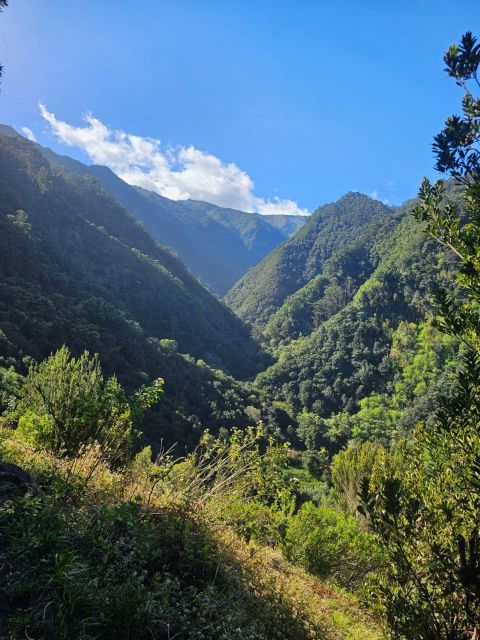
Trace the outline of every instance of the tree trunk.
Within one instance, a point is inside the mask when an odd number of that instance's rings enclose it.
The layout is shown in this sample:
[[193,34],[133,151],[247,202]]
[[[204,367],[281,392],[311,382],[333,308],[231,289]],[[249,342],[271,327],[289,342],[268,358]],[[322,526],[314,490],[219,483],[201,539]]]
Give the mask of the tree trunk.
[[473,631],[472,637],[471,640],[480,640],[480,631],[479,627],[475,627],[475,628]]

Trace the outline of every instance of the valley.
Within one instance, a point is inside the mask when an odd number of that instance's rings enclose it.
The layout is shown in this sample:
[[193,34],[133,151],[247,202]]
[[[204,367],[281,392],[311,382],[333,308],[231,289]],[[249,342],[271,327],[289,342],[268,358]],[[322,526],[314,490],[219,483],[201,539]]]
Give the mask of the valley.
[[[463,94],[460,108],[433,137],[433,169],[419,150],[451,99],[437,87],[430,56],[460,17],[423,6],[333,6],[243,3],[145,3],[142,8],[104,3],[43,3],[37,6],[0,0],[1,78],[0,191],[0,639],[17,640],[480,640],[480,44],[469,30],[443,53],[444,71]],[[352,70],[346,83],[341,68]]]
[[[137,488],[143,500],[155,467],[144,458],[170,449],[198,466],[201,479],[203,463],[218,484],[235,446],[242,430],[255,429],[238,451],[249,457],[247,477],[257,468],[255,458],[264,448],[272,460],[253,484],[261,483],[242,508],[246,480],[231,469],[226,491],[205,500],[223,529],[227,524],[258,546],[259,559],[267,548],[284,549],[280,582],[292,571],[302,585],[301,569],[355,591],[359,585],[344,573],[349,562],[361,577],[374,560],[361,559],[367,540],[355,517],[358,474],[341,479],[339,453],[373,445],[370,466],[382,450],[410,434],[418,422],[428,419],[458,360],[458,342],[444,338],[432,325],[431,294],[448,282],[456,267],[455,260],[426,237],[412,214],[414,200],[395,210],[359,193],[349,193],[337,202],[319,208],[293,233],[261,259],[266,247],[260,228],[272,228],[257,215],[220,210],[203,203],[175,203],[127,185],[104,167],[91,167],[54,154],[5,127],[0,132],[1,256],[0,355],[1,405],[9,425],[13,398],[29,386],[35,360],[50,363],[53,379],[62,374],[53,354],[65,344],[72,367],[83,352],[97,353],[105,376],[116,375],[130,397],[135,388],[161,378],[161,397],[146,409],[134,447],[138,452]],[[235,226],[258,262],[235,283],[222,302],[194,277],[192,245],[171,242],[171,233],[188,238],[188,229],[200,224],[219,249],[217,260],[232,261],[232,247],[213,232],[207,219]],[[356,628],[348,609],[333,624],[327,611],[344,597],[320,581],[300,607],[311,606],[318,590],[324,594],[325,611],[316,622],[329,639],[336,637],[336,624]],[[304,528],[313,517],[327,537],[307,542],[303,552],[280,534],[281,526]],[[35,459],[27,463],[16,439],[6,436],[7,457],[38,474]],[[162,480],[162,492],[188,491],[193,478]],[[80,476],[92,474],[100,490],[103,482],[80,456]],[[28,411],[45,412],[46,388]],[[448,188],[449,200],[460,203],[462,190],[452,183]],[[345,512],[326,506],[327,495],[336,495]],[[198,457],[205,447],[218,451],[208,463]],[[307,559],[326,545],[332,548],[322,560]],[[167,511],[184,507],[169,497]],[[203,479],[198,489],[208,497],[210,490]],[[52,459],[59,480],[65,470]],[[223,554],[227,553],[224,538],[217,540]],[[195,230],[197,245],[209,251]],[[292,519],[293,504],[304,505]],[[25,430],[24,442],[37,447]],[[286,599],[299,597],[289,590]]]

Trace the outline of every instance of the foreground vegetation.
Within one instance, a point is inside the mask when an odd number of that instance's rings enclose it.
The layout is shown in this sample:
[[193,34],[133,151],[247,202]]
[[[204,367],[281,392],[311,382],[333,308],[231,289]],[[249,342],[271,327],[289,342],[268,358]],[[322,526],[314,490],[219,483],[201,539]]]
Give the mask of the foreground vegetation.
[[0,552],[3,579],[0,596],[4,638],[59,638],[376,638],[379,634],[358,601],[343,588],[355,591],[377,561],[375,546],[359,528],[356,520],[327,505],[320,507],[309,502],[299,507],[298,495],[288,471],[289,449],[264,437],[260,430],[235,431],[224,441],[205,433],[197,450],[183,459],[175,459],[172,452],[162,452],[153,463],[150,447],[132,455],[135,437],[134,421],[161,397],[162,381],[141,390],[128,400],[116,379],[104,380],[96,358],[73,358],[65,348],[32,369],[18,389],[18,399],[4,415],[0,436]]
[[[423,182],[418,200],[395,211],[360,194],[350,194],[317,212],[291,240],[273,252],[234,287],[226,299],[253,327],[253,334],[192,277],[174,255],[156,243],[94,179],[73,174],[10,130],[0,138],[0,561],[0,635],[11,640],[139,638],[270,639],[373,639],[387,636],[393,640],[480,640],[480,173],[480,100],[471,91],[479,82],[480,46],[469,32],[444,55],[447,71],[464,90],[463,115],[451,117],[435,140],[438,170],[450,175],[450,182]],[[165,450],[163,435],[181,446]]]

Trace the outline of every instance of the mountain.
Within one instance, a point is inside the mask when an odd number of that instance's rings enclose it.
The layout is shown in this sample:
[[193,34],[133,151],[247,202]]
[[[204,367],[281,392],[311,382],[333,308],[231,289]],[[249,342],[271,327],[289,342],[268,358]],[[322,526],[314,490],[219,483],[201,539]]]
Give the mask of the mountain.
[[[136,216],[142,220],[155,238],[176,250],[193,273],[220,295],[224,294],[248,269],[256,264],[274,248],[285,240],[285,232],[270,223],[262,215],[242,212],[197,201],[171,201],[153,192],[138,188],[136,190],[148,204],[135,205],[123,200],[117,190],[108,185],[109,191]],[[165,225],[158,214],[167,210],[181,226],[180,232],[169,230],[166,234]],[[156,211],[147,213],[147,207],[153,205]]]
[[[251,337],[249,328],[209,291],[203,287],[171,250],[159,244],[89,171],[72,173],[34,144],[8,130],[0,138],[0,414],[9,426],[16,417],[7,411],[19,389],[18,372],[25,373],[32,359],[42,359],[65,342],[76,356],[85,349],[99,353],[105,374],[117,374],[129,393],[139,385],[160,376],[166,379],[164,396],[142,425],[143,441],[161,451],[163,442],[191,451],[203,434],[202,449],[176,464],[166,455],[164,467],[152,466],[150,449],[144,449],[124,471],[99,466],[93,493],[117,500],[123,486],[129,501],[119,508],[100,504],[74,513],[69,488],[59,519],[48,498],[62,476],[44,470],[54,468],[52,451],[33,451],[24,445],[32,430],[44,431],[50,408],[39,391],[47,411],[40,417],[27,408],[16,429],[6,429],[6,452],[35,472],[49,481],[21,520],[10,509],[6,536],[14,542],[36,514],[45,513],[35,526],[75,559],[74,575],[78,577],[78,554],[84,552],[84,588],[106,572],[96,571],[105,553],[105,531],[115,533],[107,547],[113,549],[135,531],[134,583],[154,563],[152,582],[156,598],[160,567],[167,592],[177,579],[170,614],[180,633],[189,619],[196,634],[198,627],[191,613],[193,575],[207,576],[206,593],[211,601],[212,577],[218,580],[218,558],[210,554],[224,538],[229,558],[234,547],[246,558],[251,556],[232,533],[208,546],[179,508],[190,494],[197,525],[199,512],[205,508],[204,529],[213,523],[222,536],[231,527],[249,543],[262,544],[275,553],[270,564],[258,564],[258,575],[267,576],[279,562],[287,575],[300,575],[278,553],[285,548],[288,558],[323,576],[337,579],[341,568],[348,588],[352,583],[352,566],[363,567],[359,580],[370,570],[371,544],[351,548],[345,543],[361,533],[356,520],[322,502],[328,494],[326,468],[333,455],[355,440],[396,443],[421,421],[427,422],[449,384],[449,373],[457,361],[458,345],[451,337],[436,333],[430,321],[430,297],[436,286],[451,285],[456,264],[450,254],[428,239],[412,214],[414,201],[394,210],[359,194],[349,194],[334,204],[326,206],[244,278],[253,288],[253,303],[247,300],[257,336],[275,357],[274,363]],[[93,512],[103,519],[88,540],[70,526],[82,513],[91,527]],[[150,594],[132,587],[117,606],[121,613],[136,593],[136,611]],[[272,593],[270,579],[266,602],[275,619],[272,601],[298,613],[298,608]],[[50,582],[51,544],[47,550],[42,566],[41,594]],[[11,585],[18,584],[18,549],[9,550]],[[235,426],[241,429],[262,420],[262,434],[274,437],[257,441],[254,430],[227,432]],[[164,552],[158,557],[158,532],[168,532],[162,550],[172,545],[176,566]],[[150,620],[152,630],[166,609],[163,591]],[[122,185],[129,197],[137,196],[155,204],[158,196]],[[251,637],[272,637],[261,616],[262,627],[245,625]],[[324,539],[337,541],[330,555],[336,561],[325,571]],[[302,555],[321,549],[322,568],[303,562]],[[362,548],[368,549],[368,564],[351,565]],[[194,556],[200,558],[192,574],[185,574],[185,560]],[[313,524],[327,538],[315,538],[304,548]],[[311,636],[311,623],[294,633],[296,639]],[[171,496],[172,529],[165,513],[166,497]],[[188,614],[178,622],[179,592]],[[72,479],[62,451],[62,459],[54,463]],[[275,440],[287,440],[298,450],[290,452]],[[98,601],[98,588],[89,593],[89,606]],[[203,555],[215,559],[207,575]],[[21,571],[27,575],[33,560],[28,556]],[[270,278],[273,296],[262,302]],[[152,514],[152,529],[145,529],[146,513]],[[104,637],[111,637],[112,624],[108,617]],[[143,611],[136,623],[140,631],[146,622]],[[190,202],[202,214],[209,205]],[[104,602],[110,602],[112,583],[108,583]],[[99,624],[105,620],[103,602],[98,615]],[[141,511],[139,490],[143,490],[145,513]],[[239,589],[237,580],[229,587],[234,596]],[[68,400],[72,383],[62,386]],[[450,184],[449,195],[454,201],[458,194]],[[248,242],[248,229],[242,225],[243,241]],[[249,578],[247,591],[260,583]],[[39,559],[36,542],[30,557]],[[24,595],[11,606],[17,612]],[[236,617],[231,628],[242,630]],[[40,629],[46,620],[42,605]],[[199,549],[188,538],[192,531]],[[216,613],[222,621],[224,606]],[[284,629],[294,628],[289,618]]]
[[[361,194],[348,194],[336,203],[320,208],[291,239],[276,248],[229,293],[249,293],[243,306],[265,351],[251,338],[249,329],[227,307],[200,285],[174,253],[154,241],[144,228],[90,173],[91,169],[73,160],[46,160],[49,154],[10,130],[0,134],[0,366],[26,366],[29,356],[39,360],[65,342],[77,355],[84,349],[99,353],[106,373],[117,373],[128,389],[159,376],[166,378],[166,393],[160,407],[144,427],[146,440],[153,443],[159,436],[193,445],[203,424],[217,432],[221,427],[242,426],[261,418],[269,429],[298,443],[298,424],[305,412],[327,421],[337,415],[354,416],[376,393],[392,399],[397,378],[410,375],[398,366],[397,344],[405,339],[434,341],[422,345],[426,353],[444,353],[426,327],[432,290],[451,279],[452,260],[427,238],[411,214],[413,202],[394,210]],[[409,391],[408,400],[402,399],[406,425],[411,426],[413,418],[424,417],[427,406],[424,389],[440,385],[440,369]],[[133,200],[154,203],[162,197],[127,186],[106,168],[94,167]],[[210,206],[204,203],[190,203],[202,215]],[[449,185],[449,197],[458,199],[458,189]],[[257,376],[253,385],[238,380]],[[247,226],[243,226],[244,241],[248,243]],[[64,168],[73,165],[74,174]]]
[[[439,396],[446,392],[449,371],[456,358],[456,345],[431,327],[432,295],[439,287],[451,286],[456,263],[452,255],[427,237],[412,214],[416,201],[409,201],[377,223],[367,225],[355,241],[335,254],[326,262],[322,273],[289,297],[261,330],[264,341],[275,350],[277,361],[257,377],[256,384],[269,398],[283,404],[300,425],[297,433],[315,449],[324,446],[337,450],[353,437],[389,440],[412,429],[419,420],[428,420]],[[459,187],[449,183],[448,198],[459,203]]]
[[228,374],[241,378],[252,376],[265,365],[266,356],[250,336],[248,328],[223,304],[202,286],[171,251],[155,242],[140,224],[91,176],[82,177],[50,163],[36,145],[10,131],[5,136],[5,129],[0,135],[0,355],[3,363],[19,363],[24,356],[42,359],[65,342],[76,355],[85,349],[99,353],[107,374],[117,373],[128,388],[159,376],[167,379],[167,398],[162,407],[163,428],[167,422],[173,430],[190,429],[201,420],[208,424],[228,425],[228,420],[241,424],[244,407],[250,403],[250,394]]
[[[184,201],[174,201],[147,190],[129,185],[104,166],[84,164],[67,156],[58,155],[51,150],[38,146],[49,162],[62,167],[69,172],[83,177],[92,176],[131,214],[141,220],[154,239],[177,252],[190,271],[213,291],[222,296],[248,269],[256,264],[274,248],[295,232],[304,221],[304,216],[271,215],[265,216],[219,207],[208,203],[190,200]],[[12,128],[0,125],[0,132],[4,135],[18,135]]]
[[319,275],[326,261],[333,255],[354,240],[360,231],[369,224],[379,222],[391,215],[392,210],[380,202],[358,193],[349,193],[335,203],[326,205],[318,209],[292,237],[274,250],[240,279],[225,296],[225,301],[240,317],[250,323],[261,325],[265,324],[271,315],[280,307],[287,297],[305,285],[314,277]]
[[305,285],[286,298],[282,305],[269,319],[261,331],[263,339],[271,348],[275,349],[311,332],[331,317],[335,315],[351,301],[361,285],[371,276],[380,261],[379,244],[395,227],[400,222],[397,213],[391,212],[380,220],[376,219],[358,230],[355,240],[337,250],[325,262],[319,274],[314,277]]
[[286,239],[290,238],[297,231],[302,227],[308,218],[308,216],[298,215],[269,214],[261,216],[273,226],[280,230]]

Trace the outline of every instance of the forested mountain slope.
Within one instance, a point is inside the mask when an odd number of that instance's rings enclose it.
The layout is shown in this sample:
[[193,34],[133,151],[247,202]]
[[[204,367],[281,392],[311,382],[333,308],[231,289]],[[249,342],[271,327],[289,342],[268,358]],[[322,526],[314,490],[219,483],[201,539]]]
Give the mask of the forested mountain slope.
[[[391,215],[391,223],[380,225],[327,262],[323,273],[288,299],[284,305],[271,319],[265,329],[265,339],[277,348],[278,361],[257,377],[257,383],[272,398],[286,402],[293,416],[308,411],[321,420],[342,413],[353,414],[359,409],[361,401],[372,394],[393,393],[399,355],[392,352],[392,344],[401,345],[404,338],[397,331],[410,333],[412,340],[427,318],[431,308],[431,295],[437,287],[452,279],[453,259],[428,239],[411,213],[415,202],[408,202]],[[351,300],[347,299],[345,274],[352,265],[365,267],[363,275],[349,283]],[[458,198],[456,188],[450,187],[450,198]],[[343,433],[347,439],[353,434]],[[356,253],[361,258],[355,263]],[[420,413],[417,418],[426,417]]]
[[86,350],[99,352],[105,371],[118,374],[127,387],[158,376],[167,378],[166,401],[161,408],[171,429],[191,429],[194,424],[241,424],[244,409],[249,403],[248,393],[236,382],[196,359],[201,359],[240,378],[252,376],[264,366],[265,356],[250,336],[248,330],[234,314],[199,284],[174,254],[156,243],[134,219],[91,177],[80,177],[50,165],[37,146],[18,136],[1,135],[0,140],[0,355],[4,362],[18,362],[26,355],[40,360],[65,342],[75,354]]
[[[15,135],[0,137],[0,392],[0,413],[10,406],[13,396],[7,385],[16,375],[10,365],[25,373],[29,355],[40,359],[65,342],[76,355],[86,348],[99,353],[106,373],[117,373],[129,389],[160,375],[166,379],[165,394],[142,426],[144,442],[158,446],[160,439],[191,449],[202,438],[202,447],[211,446],[212,460],[226,445],[229,427],[244,427],[262,419],[261,439],[266,433],[307,451],[287,454],[288,448],[275,443],[274,464],[260,458],[254,475],[246,480],[248,500],[226,494],[222,508],[214,494],[211,502],[248,542],[258,539],[282,549],[290,559],[318,575],[338,576],[337,558],[343,571],[344,555],[364,572],[372,565],[372,557],[362,558],[365,541],[354,518],[311,503],[327,490],[325,470],[330,458],[353,439],[392,442],[426,416],[448,382],[445,372],[456,357],[455,341],[437,337],[428,322],[429,296],[438,284],[451,282],[453,261],[425,236],[411,213],[414,202],[393,211],[358,194],[350,194],[344,199],[360,205],[353,231],[331,216],[331,244],[325,230],[321,244],[308,252],[302,244],[298,253],[310,259],[299,280],[307,280],[310,268],[315,275],[286,299],[265,326],[256,328],[278,360],[256,377],[256,384],[242,383],[204,363],[203,359],[240,377],[251,376],[269,363],[241,321],[196,281],[175,255],[155,242],[92,176],[68,173],[55,162],[52,166],[38,147]],[[311,549],[324,551],[326,543],[312,538],[303,553],[301,546],[312,524],[335,542],[329,554],[330,569],[305,560]],[[126,481],[164,473],[150,467],[150,450],[145,451],[127,468]],[[181,462],[172,474],[168,458],[164,471],[173,496],[188,466]],[[237,473],[240,437],[249,438],[253,431],[232,433],[233,457]],[[206,470],[200,466],[184,483],[189,489]],[[251,487],[256,487],[266,504],[251,502]],[[285,504],[265,492],[264,486],[284,496]],[[245,467],[250,470],[252,452],[246,452]],[[28,430],[29,412],[23,416],[22,428]],[[323,480],[312,483],[311,468]],[[357,571],[348,569],[347,587]],[[367,625],[358,633],[377,633]],[[456,188],[450,188],[450,197],[457,198]],[[286,566],[290,576],[297,569]]]
[[268,322],[261,330],[262,339],[270,347],[274,349],[302,336],[307,336],[315,329],[346,306],[352,299],[358,289],[372,274],[380,260],[379,248],[382,239],[389,235],[402,218],[402,213],[391,212],[380,220],[375,220],[359,230],[355,240],[335,252],[324,264],[320,273],[286,299],[280,308],[269,318]]
[[[193,273],[217,293],[223,295],[251,267],[256,264],[275,247],[284,241],[285,237],[281,230],[272,225],[260,215],[219,207],[208,203],[196,201],[171,201],[153,192],[138,188],[142,201],[134,206],[127,201],[120,200],[131,212],[145,222],[148,229],[156,239],[176,250]],[[180,224],[180,232],[171,230],[165,222],[165,211]],[[121,196],[110,185],[109,189],[118,200]],[[99,168],[93,167],[94,175],[98,173]]]
[[349,245],[368,224],[381,221],[392,213],[391,209],[380,202],[358,193],[349,193],[335,203],[326,205],[317,210],[294,236],[271,252],[264,260],[250,270],[225,296],[226,303],[243,319],[251,323],[261,325],[265,324],[271,315],[280,307],[287,297],[305,285],[314,277],[320,274],[326,261],[333,255]]
[[[305,216],[265,216],[220,207],[207,203],[190,200],[184,201],[174,201],[147,190],[129,185],[104,166],[84,164],[67,156],[62,156],[38,145],[39,149],[49,161],[77,175],[93,177],[130,213],[142,221],[150,234],[160,243],[173,249],[195,276],[216,293],[222,295],[251,267],[256,264],[274,248],[295,232],[303,223]],[[10,127],[0,125],[0,134],[8,136],[20,136]]]

